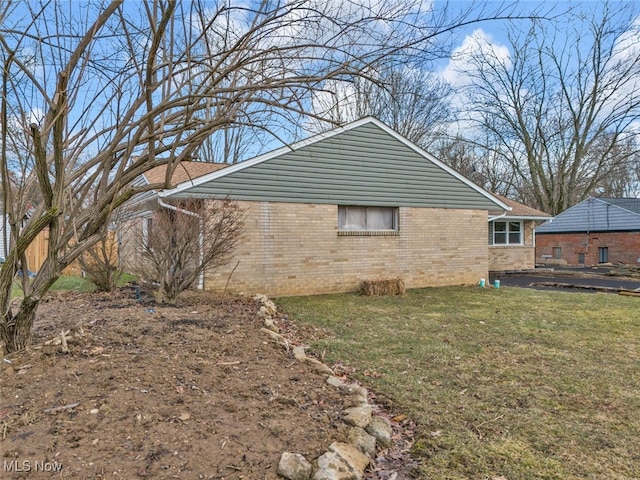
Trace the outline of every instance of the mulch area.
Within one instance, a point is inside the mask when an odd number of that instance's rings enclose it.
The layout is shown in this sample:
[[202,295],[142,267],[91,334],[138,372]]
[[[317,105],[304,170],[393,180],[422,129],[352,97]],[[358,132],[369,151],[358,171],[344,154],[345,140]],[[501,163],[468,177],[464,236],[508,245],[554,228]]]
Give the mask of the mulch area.
[[[289,352],[274,344],[260,330],[263,321],[255,315],[259,306],[254,300],[195,292],[185,294],[177,307],[155,305],[151,300],[137,301],[133,289],[125,288],[113,293],[54,293],[40,305],[31,348],[5,357],[1,367],[2,393],[0,400],[0,446],[3,464],[2,479],[44,478],[275,479],[280,453],[287,451],[303,454],[311,461],[323,453],[331,442],[345,440],[348,429],[340,418],[344,398],[308,365],[295,361]],[[404,416],[395,415],[378,405],[379,412],[394,418],[395,447],[381,451],[366,476],[370,479],[409,479],[416,466],[409,454],[416,426]],[[281,320],[283,334],[296,343],[327,333],[310,327],[299,328],[292,320]],[[69,352],[60,354],[61,346],[44,344],[64,332]]]

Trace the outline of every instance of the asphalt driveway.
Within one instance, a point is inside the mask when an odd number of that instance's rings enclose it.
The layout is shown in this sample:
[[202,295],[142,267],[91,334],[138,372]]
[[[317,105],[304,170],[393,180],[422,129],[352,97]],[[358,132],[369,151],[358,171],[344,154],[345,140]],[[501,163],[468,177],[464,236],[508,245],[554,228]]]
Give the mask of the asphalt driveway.
[[526,273],[515,273],[501,274],[491,278],[491,286],[495,279],[499,279],[502,286],[511,286],[544,290],[555,290],[589,292],[604,292],[617,293],[621,290],[640,291],[640,279],[612,276],[608,275],[610,270],[606,267],[595,270],[590,268],[556,268],[552,270],[542,270],[538,272]]

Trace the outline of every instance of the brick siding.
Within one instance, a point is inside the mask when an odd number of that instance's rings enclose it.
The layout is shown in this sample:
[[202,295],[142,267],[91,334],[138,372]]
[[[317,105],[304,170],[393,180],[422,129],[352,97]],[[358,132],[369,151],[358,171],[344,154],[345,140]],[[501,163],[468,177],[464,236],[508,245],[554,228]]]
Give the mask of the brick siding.
[[271,295],[297,295],[352,291],[357,289],[361,280],[401,277],[409,288],[463,284],[474,284],[488,273],[487,210],[416,208],[399,208],[399,231],[397,235],[363,236],[338,235],[338,209],[336,205],[263,202],[238,202],[247,212],[243,242],[230,264],[217,270],[206,277],[204,288],[220,292],[253,294],[259,292]]
[[489,271],[501,271],[531,269],[535,268],[535,257],[534,234],[535,221],[524,221],[524,240],[523,245],[493,245],[489,246]]
[[599,247],[608,247],[608,259],[610,263],[617,264],[639,265],[640,255],[640,232],[605,232],[603,233],[572,233],[538,234],[536,238],[536,259],[543,263],[543,255],[553,256],[553,247],[561,247],[561,258],[571,265],[579,265],[579,254],[584,254],[584,265],[597,265],[599,261]]

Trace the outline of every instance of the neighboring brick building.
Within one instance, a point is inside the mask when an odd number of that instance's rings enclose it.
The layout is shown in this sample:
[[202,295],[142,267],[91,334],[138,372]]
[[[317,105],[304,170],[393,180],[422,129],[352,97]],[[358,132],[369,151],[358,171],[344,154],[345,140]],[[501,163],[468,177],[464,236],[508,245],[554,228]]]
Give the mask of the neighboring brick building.
[[[232,263],[215,271],[204,279],[204,289],[250,294],[258,292],[274,295],[315,294],[356,290],[361,280],[401,277],[408,288],[477,283],[479,279],[488,277],[489,257],[487,239],[488,211],[506,212],[510,208],[504,202],[481,189],[377,120],[368,118],[280,150],[188,180],[158,194],[162,202],[178,202],[186,198],[231,198],[246,209],[245,240],[237,249]],[[147,205],[154,203],[149,196]]]
[[550,222],[545,223],[536,229],[536,257],[539,262],[565,262],[570,265],[596,265],[604,263],[640,265],[640,199],[630,198],[598,198],[590,197],[561,213]]

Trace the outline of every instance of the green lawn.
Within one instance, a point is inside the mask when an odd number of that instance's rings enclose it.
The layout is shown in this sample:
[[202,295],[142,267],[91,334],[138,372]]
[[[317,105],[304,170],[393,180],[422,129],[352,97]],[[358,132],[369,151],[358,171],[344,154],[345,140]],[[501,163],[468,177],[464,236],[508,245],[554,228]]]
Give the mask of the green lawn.
[[[95,286],[87,279],[80,276],[63,275],[55,282],[50,291],[65,291],[90,292],[95,290]],[[15,281],[12,290],[12,297],[22,297],[23,295],[20,285],[20,281]],[[130,281],[135,280],[136,277],[127,273],[123,274],[118,283],[121,287]]]
[[[52,291],[71,291],[84,292],[93,291],[95,288],[93,284],[86,279],[79,276],[61,276],[50,289]],[[22,289],[19,281],[15,281],[12,288],[12,297],[22,297],[23,295]]]
[[413,451],[421,462],[422,478],[429,479],[489,479],[502,476],[509,480],[542,479],[640,479],[640,299],[607,294],[548,292],[514,288],[484,289],[469,287],[418,289],[396,297],[365,297],[349,294],[277,299],[282,309],[299,322],[326,328],[331,334],[311,346],[317,352],[326,352],[326,359],[356,368],[356,377],[390,403],[394,409],[409,414],[418,422],[420,431]]

